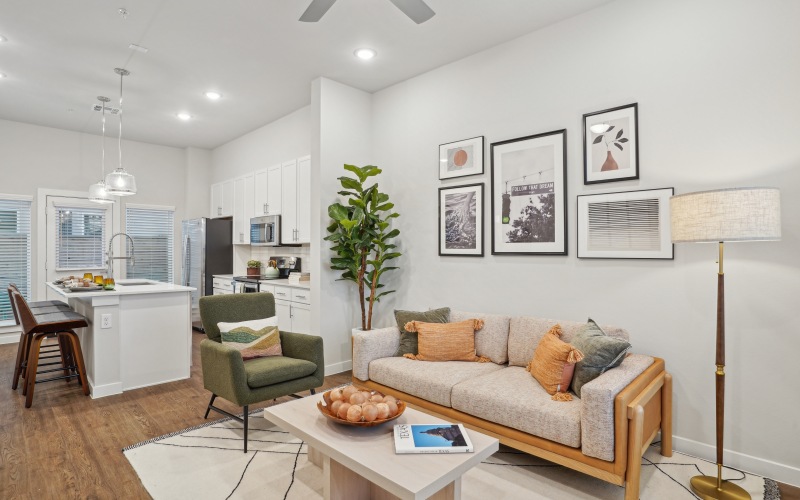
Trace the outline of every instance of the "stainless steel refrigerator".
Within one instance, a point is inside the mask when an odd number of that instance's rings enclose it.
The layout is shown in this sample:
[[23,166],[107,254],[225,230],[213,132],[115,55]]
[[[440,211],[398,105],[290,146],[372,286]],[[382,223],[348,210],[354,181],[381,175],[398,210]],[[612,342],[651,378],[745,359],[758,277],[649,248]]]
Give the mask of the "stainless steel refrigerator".
[[181,284],[197,288],[192,294],[192,321],[199,321],[199,297],[213,294],[213,275],[226,274],[232,274],[233,268],[232,221],[227,219],[218,219],[201,218],[182,221],[182,279]]

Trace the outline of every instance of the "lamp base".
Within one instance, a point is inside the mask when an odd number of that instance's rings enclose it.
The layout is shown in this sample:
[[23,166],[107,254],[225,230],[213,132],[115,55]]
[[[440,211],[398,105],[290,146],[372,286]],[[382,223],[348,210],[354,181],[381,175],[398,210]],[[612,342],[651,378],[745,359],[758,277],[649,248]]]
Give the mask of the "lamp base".
[[721,483],[721,488],[717,488],[717,477],[711,476],[700,475],[692,477],[690,483],[692,491],[703,500],[715,500],[719,499],[730,500],[748,500],[752,498],[749,493],[738,485],[724,479]]

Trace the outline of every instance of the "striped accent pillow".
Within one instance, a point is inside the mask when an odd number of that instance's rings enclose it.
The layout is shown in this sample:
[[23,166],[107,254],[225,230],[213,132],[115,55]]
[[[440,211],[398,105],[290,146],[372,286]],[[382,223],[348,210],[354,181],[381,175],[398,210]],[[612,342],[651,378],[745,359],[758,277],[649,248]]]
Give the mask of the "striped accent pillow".
[[282,356],[279,330],[277,324],[277,316],[268,318],[234,323],[228,323],[222,322],[218,323],[223,345],[234,348],[241,353],[243,360],[272,356]]

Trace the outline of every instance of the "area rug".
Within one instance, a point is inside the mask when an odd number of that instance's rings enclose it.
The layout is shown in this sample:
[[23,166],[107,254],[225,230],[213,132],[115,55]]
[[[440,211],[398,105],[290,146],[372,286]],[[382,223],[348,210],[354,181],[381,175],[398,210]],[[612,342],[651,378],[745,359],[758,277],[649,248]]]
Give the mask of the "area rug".
[[[262,410],[256,410],[250,417],[248,454],[242,453],[242,425],[233,419],[223,419],[156,438],[126,448],[122,451],[137,473],[148,493],[156,500],[169,499],[321,499],[323,494],[322,471],[307,460],[307,447],[302,441],[279,429],[263,418]],[[621,500],[625,497],[623,488],[502,446],[499,451],[463,476],[462,497],[469,500],[500,499],[597,499]],[[640,498],[646,500],[697,498],[688,488],[689,478],[699,473],[716,475],[716,464],[678,453],[669,458],[660,456],[657,446],[651,446],[643,460]],[[723,478],[733,480],[749,492],[753,498],[771,500],[780,498],[774,481],[727,468]]]

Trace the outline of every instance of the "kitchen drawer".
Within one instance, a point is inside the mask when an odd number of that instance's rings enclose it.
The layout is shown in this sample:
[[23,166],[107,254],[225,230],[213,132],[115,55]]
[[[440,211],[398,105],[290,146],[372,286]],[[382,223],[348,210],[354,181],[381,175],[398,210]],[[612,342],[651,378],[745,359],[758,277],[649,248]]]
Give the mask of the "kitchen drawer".
[[213,280],[213,288],[216,289],[228,290],[229,292],[233,291],[231,280],[220,278],[215,277]]
[[276,285],[274,288],[273,294],[276,300],[285,300],[289,301],[292,300],[292,287],[280,286]]
[[213,295],[233,294],[231,293],[233,293],[231,289],[227,289],[219,288],[215,287],[213,290]]
[[275,287],[276,286],[272,285],[265,284],[265,282],[261,281],[259,287],[259,291],[262,292],[271,293],[275,296]]
[[293,302],[297,302],[306,304],[310,304],[310,290],[306,289],[292,288],[291,291],[291,299]]

